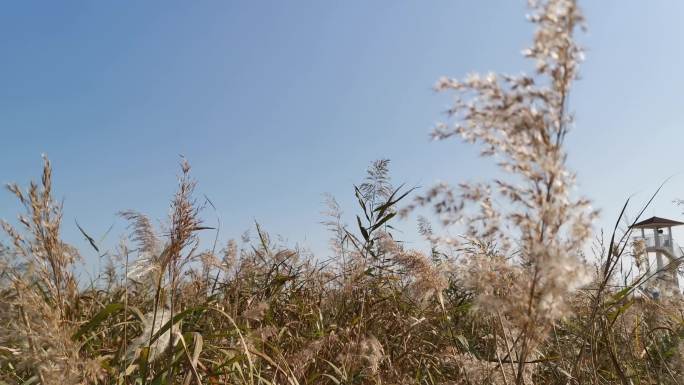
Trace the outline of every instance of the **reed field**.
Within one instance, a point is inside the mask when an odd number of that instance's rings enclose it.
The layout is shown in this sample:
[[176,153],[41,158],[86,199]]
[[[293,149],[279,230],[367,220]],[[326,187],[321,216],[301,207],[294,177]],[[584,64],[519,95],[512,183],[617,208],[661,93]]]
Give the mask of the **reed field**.
[[[568,105],[584,53],[574,37],[585,27],[580,7],[574,0],[531,1],[528,16],[535,34],[524,54],[535,69],[531,75],[489,73],[439,79],[434,87],[454,102],[432,134],[435,140],[464,140],[499,167],[499,173],[454,185],[440,184],[415,189],[393,183],[389,160],[376,160],[350,189],[359,205],[342,208],[329,196],[324,225],[330,232],[330,258],[281,244],[257,223],[250,236],[224,242],[205,242],[218,232],[204,218],[209,203],[195,194],[196,183],[189,162],[181,161],[177,188],[163,226],[142,212],[127,210],[118,214],[129,222],[127,240],[108,252],[108,265],[96,281],[84,282],[76,278],[82,254],[105,252],[86,227],[79,229],[93,248],[79,251],[61,240],[62,208],[59,192],[52,189],[52,166],[46,156],[40,180],[27,186],[6,186],[25,210],[19,213],[0,213],[5,234],[0,243],[0,384],[332,384],[684,384],[684,316],[681,294],[653,298],[641,292],[651,276],[628,276],[624,269],[638,260],[642,245],[631,242],[629,226],[620,226],[626,213],[600,213],[617,224],[604,234],[593,223],[599,214],[575,184],[575,174],[567,167],[566,135],[589,135],[576,125]],[[407,217],[418,217],[418,232],[428,246],[422,250],[407,249],[393,225]],[[344,224],[341,210],[355,215],[353,223]]]

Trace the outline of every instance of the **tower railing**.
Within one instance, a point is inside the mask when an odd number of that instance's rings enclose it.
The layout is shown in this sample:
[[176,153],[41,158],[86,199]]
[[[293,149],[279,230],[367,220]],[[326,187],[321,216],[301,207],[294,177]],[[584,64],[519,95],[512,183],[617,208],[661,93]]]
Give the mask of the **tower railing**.
[[[667,234],[658,234],[657,237],[659,247],[669,249],[676,253],[675,257],[678,257],[682,255],[681,249],[678,245],[673,239],[672,242]],[[656,238],[653,234],[644,236],[638,235],[632,236],[633,240],[643,240],[646,248],[656,248]]]

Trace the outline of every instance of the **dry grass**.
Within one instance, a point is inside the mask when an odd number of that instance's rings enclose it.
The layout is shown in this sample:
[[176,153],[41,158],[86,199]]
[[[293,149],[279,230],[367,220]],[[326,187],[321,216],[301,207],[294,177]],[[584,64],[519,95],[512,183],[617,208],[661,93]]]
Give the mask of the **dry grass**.
[[[341,209],[331,197],[327,220],[334,257],[326,261],[274,242],[257,224],[255,239],[206,248],[199,243],[199,231],[218,231],[203,226],[188,163],[182,162],[178,191],[173,200],[166,228],[156,229],[144,214],[127,210],[120,215],[130,222],[130,242],[119,246],[106,273],[91,285],[76,281],[73,271],[80,259],[78,252],[60,239],[61,206],[54,201],[51,185],[51,167],[46,158],[41,184],[31,184],[26,192],[16,185],[7,186],[26,209],[16,227],[2,221],[10,243],[0,248],[0,384],[205,384],[684,384],[684,326],[681,297],[653,299],[636,295],[641,281],[625,286],[618,266],[632,263],[629,233],[616,231],[588,262],[582,252],[592,236],[591,223],[596,214],[586,200],[573,195],[574,175],[566,168],[563,141],[572,121],[566,105],[582,53],[572,35],[583,19],[574,0],[551,0],[533,4],[531,19],[538,29],[528,54],[538,66],[535,76],[473,75],[464,80],[442,79],[437,89],[455,91],[457,101],[450,113],[453,123],[438,126],[434,136],[441,139],[456,135],[482,146],[484,156],[495,156],[508,178],[457,186],[438,185],[404,205],[411,190],[391,187],[387,160],[374,162],[355,193],[359,203],[357,223],[349,228],[342,224]],[[406,250],[391,228],[398,214],[408,214],[417,206],[431,207],[446,226],[466,225],[458,240],[438,235],[426,219],[421,219],[419,231],[432,245],[429,251]],[[82,230],[96,249],[98,244]]]

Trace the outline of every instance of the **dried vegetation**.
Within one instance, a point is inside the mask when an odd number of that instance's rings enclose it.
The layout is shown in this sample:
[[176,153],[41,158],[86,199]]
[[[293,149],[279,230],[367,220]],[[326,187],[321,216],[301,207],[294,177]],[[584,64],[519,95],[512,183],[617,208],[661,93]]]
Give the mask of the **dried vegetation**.
[[[108,254],[111,264],[95,283],[77,282],[73,273],[80,254],[60,239],[62,208],[53,198],[50,165],[46,158],[41,184],[31,184],[26,192],[15,184],[7,187],[26,209],[15,226],[1,222],[9,241],[0,251],[0,384],[359,384],[684,384],[684,328],[681,297],[655,299],[634,295],[639,286],[624,283],[619,266],[631,263],[629,233],[616,230],[595,255],[585,256],[596,212],[574,190],[574,175],[567,167],[564,140],[573,121],[567,105],[583,52],[572,36],[585,21],[574,0],[550,0],[531,3],[531,21],[536,27],[533,44],[523,53],[537,65],[534,75],[473,74],[462,80],[442,78],[435,88],[456,95],[449,121],[434,130],[436,140],[456,136],[481,147],[483,156],[493,158],[501,169],[500,178],[455,186],[441,184],[421,193],[391,186],[387,160],[373,162],[363,183],[354,189],[360,212],[353,226],[344,226],[340,207],[331,196],[325,226],[330,230],[332,257],[326,260],[275,242],[257,224],[256,236],[205,249],[199,242],[198,232],[218,231],[204,226],[188,164],[184,162],[166,226],[158,230],[146,215],[129,210],[120,214],[130,223],[130,240]],[[435,218],[459,237],[440,236],[425,218],[421,218],[419,231],[432,247],[425,252],[406,249],[391,226],[399,215],[412,215],[419,207],[433,209]],[[81,229],[97,252],[98,243]]]

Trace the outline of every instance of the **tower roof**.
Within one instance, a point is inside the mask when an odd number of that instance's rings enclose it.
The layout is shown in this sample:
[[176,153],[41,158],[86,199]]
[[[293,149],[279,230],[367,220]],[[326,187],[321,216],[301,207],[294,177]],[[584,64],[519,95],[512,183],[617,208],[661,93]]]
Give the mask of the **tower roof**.
[[684,225],[684,223],[677,221],[669,219],[654,216],[650,218],[637,223],[631,226],[631,228],[653,228],[655,229],[665,227],[672,227],[682,225]]

